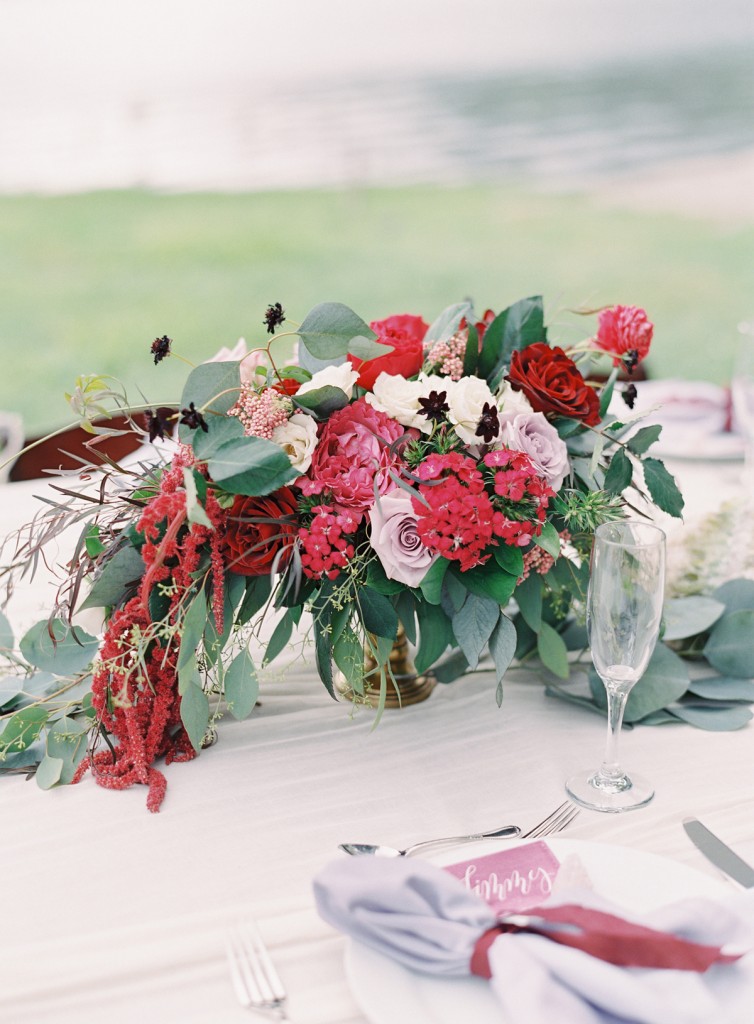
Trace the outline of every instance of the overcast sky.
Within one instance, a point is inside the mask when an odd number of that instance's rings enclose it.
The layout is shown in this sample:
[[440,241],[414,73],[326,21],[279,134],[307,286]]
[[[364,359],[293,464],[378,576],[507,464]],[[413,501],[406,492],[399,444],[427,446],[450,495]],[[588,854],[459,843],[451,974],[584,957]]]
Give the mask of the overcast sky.
[[754,6],[750,0],[379,0],[251,0],[0,0],[0,102],[12,102],[13,93],[50,89],[69,91],[147,90],[205,82],[233,80],[281,82],[292,76],[328,76],[359,71],[461,71],[582,62],[710,44],[754,39]]

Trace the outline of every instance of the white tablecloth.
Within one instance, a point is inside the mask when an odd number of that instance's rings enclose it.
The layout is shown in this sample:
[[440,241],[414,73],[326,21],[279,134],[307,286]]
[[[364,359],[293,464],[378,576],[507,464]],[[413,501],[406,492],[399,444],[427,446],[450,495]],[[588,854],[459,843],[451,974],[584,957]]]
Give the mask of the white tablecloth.
[[[306,666],[262,687],[261,705],[245,723],[223,722],[218,744],[190,763],[167,767],[168,790],[161,814],[148,814],[143,787],[110,793],[89,780],[47,793],[21,778],[0,778],[0,864],[3,949],[0,958],[0,1021],[40,1024],[153,1021],[199,1024],[250,1020],[234,999],[224,952],[224,932],[236,921],[256,916],[288,989],[291,1017],[299,1024],[365,1024],[349,988],[343,966],[344,940],[316,917],[311,892],[311,876],[334,855],[339,841],[382,841],[400,846],[423,838],[496,827],[505,823],[534,824],[564,799],[563,782],[573,771],[596,764],[601,755],[606,723],[598,716],[547,697],[537,674],[516,670],[507,675],[502,709],[496,707],[494,678],[478,675],[438,689],[426,703],[387,713],[374,732],[371,714],[333,702]],[[645,810],[615,816],[583,811],[567,836],[619,844],[660,854],[715,875],[680,828],[684,816],[696,815],[754,861],[754,727],[716,735],[681,725],[627,730],[622,737],[623,761],[654,780],[658,795]],[[5,526],[27,513],[32,484],[3,487],[0,498]]]

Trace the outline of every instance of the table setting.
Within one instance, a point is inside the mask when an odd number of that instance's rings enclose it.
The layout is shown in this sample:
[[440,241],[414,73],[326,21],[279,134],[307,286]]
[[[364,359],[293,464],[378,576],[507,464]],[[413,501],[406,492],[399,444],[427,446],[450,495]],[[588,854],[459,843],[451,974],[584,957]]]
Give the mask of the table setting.
[[[642,309],[618,306],[599,312],[593,335],[577,342],[555,341],[536,297],[494,313],[457,302],[429,324],[408,314],[368,324],[342,304],[326,302],[289,327],[279,302],[266,309],[267,347],[227,350],[190,370],[173,417],[134,405],[101,377],[80,378],[70,403],[94,438],[81,471],[0,487],[6,603],[0,625],[6,672],[0,683],[0,790],[5,927],[0,1020],[279,1020],[300,1024],[392,1024],[537,1020],[556,1005],[562,1021],[747,1021],[754,990],[754,855],[751,704],[754,585],[743,558],[725,580],[705,580],[695,550],[726,500],[741,504],[742,458],[654,454],[664,430],[631,374],[649,351],[653,327]],[[95,457],[107,447],[107,404],[129,418],[143,448],[121,464]],[[285,332],[296,337],[295,358],[283,363],[274,345]],[[173,354],[167,335],[150,347],[155,366]]]

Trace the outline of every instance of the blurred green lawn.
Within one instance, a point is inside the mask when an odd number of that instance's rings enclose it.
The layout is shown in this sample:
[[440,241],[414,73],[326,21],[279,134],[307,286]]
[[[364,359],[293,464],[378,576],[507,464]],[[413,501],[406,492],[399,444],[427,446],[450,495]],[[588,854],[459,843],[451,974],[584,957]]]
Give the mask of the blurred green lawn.
[[[187,368],[175,359],[154,367],[148,349],[155,335],[171,335],[175,350],[196,363],[244,335],[251,344],[265,343],[262,315],[269,302],[281,301],[291,319],[300,321],[311,306],[325,300],[343,301],[367,319],[403,312],[420,313],[429,321],[445,306],[464,297],[497,310],[525,295],[544,294],[553,337],[569,308],[622,302],[644,306],[657,326],[649,368],[652,375],[728,380],[739,322],[754,308],[754,225],[732,228],[699,219],[599,207],[586,196],[535,195],[501,186],[424,187],[372,190],[166,195],[135,191],[56,197],[0,197],[0,408],[21,411],[29,435],[69,422],[64,396],[80,373],[110,373],[126,383],[132,401],[174,402]],[[590,334],[593,320],[578,324],[578,335]]]

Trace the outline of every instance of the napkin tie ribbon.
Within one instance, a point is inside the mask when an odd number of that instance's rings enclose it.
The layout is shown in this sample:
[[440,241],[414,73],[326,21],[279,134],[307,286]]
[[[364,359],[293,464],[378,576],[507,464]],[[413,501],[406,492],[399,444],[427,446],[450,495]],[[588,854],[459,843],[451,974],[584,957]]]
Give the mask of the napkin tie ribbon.
[[512,915],[510,919],[503,918],[496,926],[484,932],[477,941],[470,962],[471,973],[490,979],[489,948],[500,934],[521,932],[537,934],[564,945],[579,949],[593,956],[618,966],[668,969],[703,972],[715,963],[733,963],[744,954],[725,954],[719,946],[701,944],[627,920],[603,911],[571,904],[562,906],[530,908],[524,915]]

